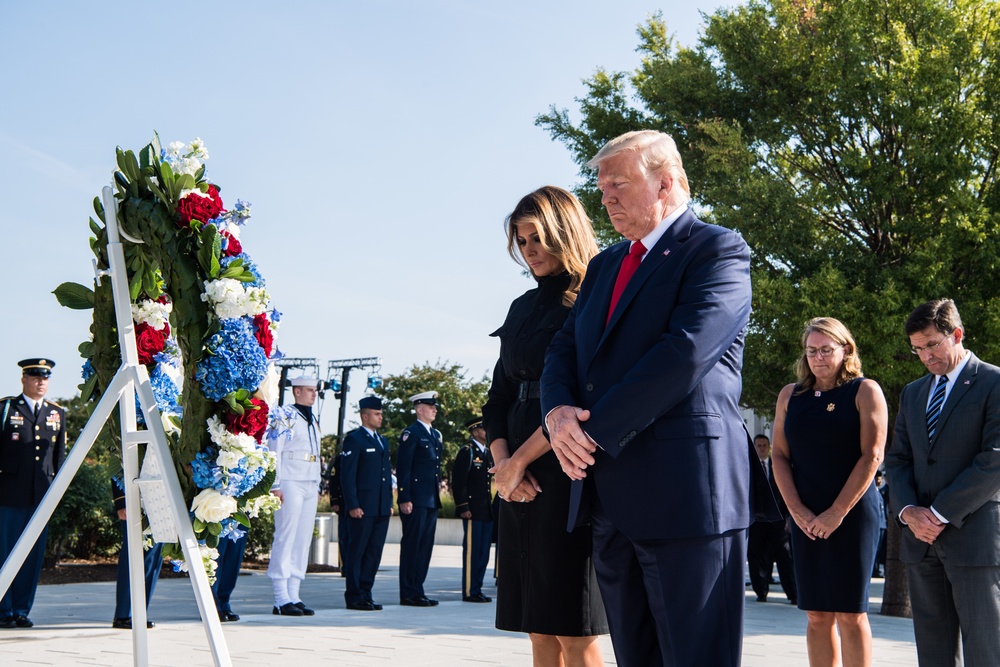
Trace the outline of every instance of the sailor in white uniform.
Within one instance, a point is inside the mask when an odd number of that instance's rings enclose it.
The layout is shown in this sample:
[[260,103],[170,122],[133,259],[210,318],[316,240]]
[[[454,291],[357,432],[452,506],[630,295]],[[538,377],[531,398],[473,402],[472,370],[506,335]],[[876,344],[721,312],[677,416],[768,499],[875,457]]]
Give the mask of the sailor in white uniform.
[[277,475],[271,490],[283,503],[274,515],[274,532],[268,574],[272,582],[275,600],[272,614],[292,616],[314,615],[314,611],[306,606],[299,597],[300,585],[305,576],[315,520],[321,472],[320,449],[321,434],[318,421],[312,410],[318,395],[318,379],[305,376],[291,379],[295,412],[289,439],[279,438],[277,442],[269,440],[269,448],[276,453]]

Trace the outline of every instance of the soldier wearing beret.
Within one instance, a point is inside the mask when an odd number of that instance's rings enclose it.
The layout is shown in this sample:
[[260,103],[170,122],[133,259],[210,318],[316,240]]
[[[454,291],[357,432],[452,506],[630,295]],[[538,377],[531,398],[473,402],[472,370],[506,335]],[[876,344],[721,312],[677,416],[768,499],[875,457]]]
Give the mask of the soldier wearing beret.
[[361,426],[346,435],[340,457],[340,482],[344,514],[348,528],[347,548],[344,560],[346,575],[345,601],[348,609],[367,611],[379,611],[383,607],[372,600],[372,587],[380,563],[392,511],[391,464],[388,442],[377,433],[383,421],[381,400],[374,396],[366,396],[359,401]]
[[475,417],[465,423],[471,434],[471,440],[460,449],[455,459],[452,474],[452,489],[455,501],[456,515],[463,520],[464,539],[463,544],[462,575],[463,602],[490,603],[492,599],[482,593],[482,585],[489,558],[493,522],[491,476],[489,472],[494,465],[490,450],[485,446],[486,435],[482,417]]
[[[2,432],[0,436],[0,563],[5,562],[28,523],[64,459],[66,442],[65,410],[60,406],[44,399],[54,362],[43,357],[19,361],[22,372],[22,391],[20,395],[0,399]],[[32,606],[42,567],[46,541],[46,530],[44,529],[0,602],[0,628],[26,628],[34,625],[28,616]]]
[[418,419],[401,433],[397,454],[397,485],[402,533],[400,545],[400,604],[404,606],[429,607],[438,605],[438,601],[425,597],[423,586],[428,572],[434,541],[438,511],[441,506],[440,493],[440,465],[443,448],[442,435],[431,425],[437,413],[437,391],[429,391],[410,396]]

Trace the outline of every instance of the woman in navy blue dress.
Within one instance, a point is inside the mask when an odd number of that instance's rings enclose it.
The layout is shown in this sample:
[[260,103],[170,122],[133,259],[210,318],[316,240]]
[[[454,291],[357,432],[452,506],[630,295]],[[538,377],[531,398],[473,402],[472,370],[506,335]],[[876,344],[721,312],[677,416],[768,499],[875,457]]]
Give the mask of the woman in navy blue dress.
[[796,366],[797,382],[784,387],[778,397],[773,435],[772,472],[794,522],[791,529],[792,552],[799,607],[808,613],[807,644],[810,666],[868,667],[872,660],[872,636],[867,616],[870,582],[879,535],[879,507],[874,475],[882,460],[887,433],[888,411],[880,385],[863,377],[857,347],[849,330],[835,318],[814,318],[807,325],[802,336],[803,351]]

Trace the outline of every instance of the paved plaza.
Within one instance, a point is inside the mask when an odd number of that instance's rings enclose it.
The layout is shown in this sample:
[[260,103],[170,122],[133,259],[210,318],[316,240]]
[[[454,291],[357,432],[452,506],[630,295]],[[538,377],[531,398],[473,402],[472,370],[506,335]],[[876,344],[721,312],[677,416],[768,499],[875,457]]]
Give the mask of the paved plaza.
[[[233,597],[233,609],[242,616],[239,622],[222,625],[233,664],[302,667],[329,665],[349,666],[494,665],[518,667],[531,665],[530,643],[525,635],[497,631],[493,626],[494,604],[462,603],[460,588],[461,547],[436,545],[426,592],[441,603],[432,609],[398,606],[398,544],[387,544],[374,592],[375,601],[386,605],[382,612],[349,611],[344,608],[344,580],[337,574],[310,574],[302,586],[302,599],[317,611],[314,617],[292,618],[271,615],[271,585],[263,571],[241,576]],[[110,628],[114,602],[114,582],[40,586],[32,616],[35,628],[0,630],[0,665],[53,665],[132,666],[131,633]],[[157,624],[149,633],[149,665],[176,667],[200,667],[214,664],[205,632],[201,627],[191,583],[185,579],[166,579],[159,582],[148,614]],[[805,613],[789,605],[777,586],[772,586],[769,603],[757,603],[748,588],[743,665],[747,667],[786,667],[807,665],[805,642]],[[917,664],[910,620],[871,614],[874,637],[874,663],[880,667],[912,667]],[[609,637],[601,638],[606,664],[616,665]],[[880,607],[881,580],[874,580],[872,607],[876,612]],[[495,597],[494,585],[483,592]]]

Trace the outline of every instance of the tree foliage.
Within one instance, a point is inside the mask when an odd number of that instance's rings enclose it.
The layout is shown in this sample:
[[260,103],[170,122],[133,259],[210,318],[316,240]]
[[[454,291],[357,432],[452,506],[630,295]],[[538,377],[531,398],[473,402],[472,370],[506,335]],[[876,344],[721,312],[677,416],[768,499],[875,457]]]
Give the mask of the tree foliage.
[[840,318],[855,334],[867,374],[881,383],[894,412],[900,389],[925,371],[908,350],[901,326],[911,309],[928,298],[954,297],[968,328],[969,346],[986,360],[1000,361],[1000,306],[997,166],[1000,113],[997,4],[988,0],[760,0],[710,15],[696,47],[678,47],[660,16],[638,28],[641,63],[631,73],[596,71],[579,103],[579,122],[554,107],[536,121],[571,150],[585,180],[577,191],[606,242],[616,236],[600,205],[594,174],[584,164],[608,140],[628,130],[654,128],[673,135],[682,153],[699,216],[742,233],[752,249],[753,311],[745,358],[743,403],[756,411],[771,414],[780,388],[791,380],[801,329],[809,318],[822,315]]
[[384,419],[382,433],[390,442],[394,462],[399,436],[404,429],[417,420],[408,397],[422,392],[434,390],[439,393],[438,401],[439,409],[433,426],[442,433],[444,444],[443,466],[445,475],[449,473],[455,456],[462,445],[468,441],[469,434],[464,425],[467,420],[480,415],[482,406],[486,401],[489,384],[488,378],[484,376],[478,380],[468,379],[466,371],[461,365],[439,360],[434,366],[428,362],[419,366],[415,365],[401,374],[386,376],[382,386],[375,392],[382,398]]

